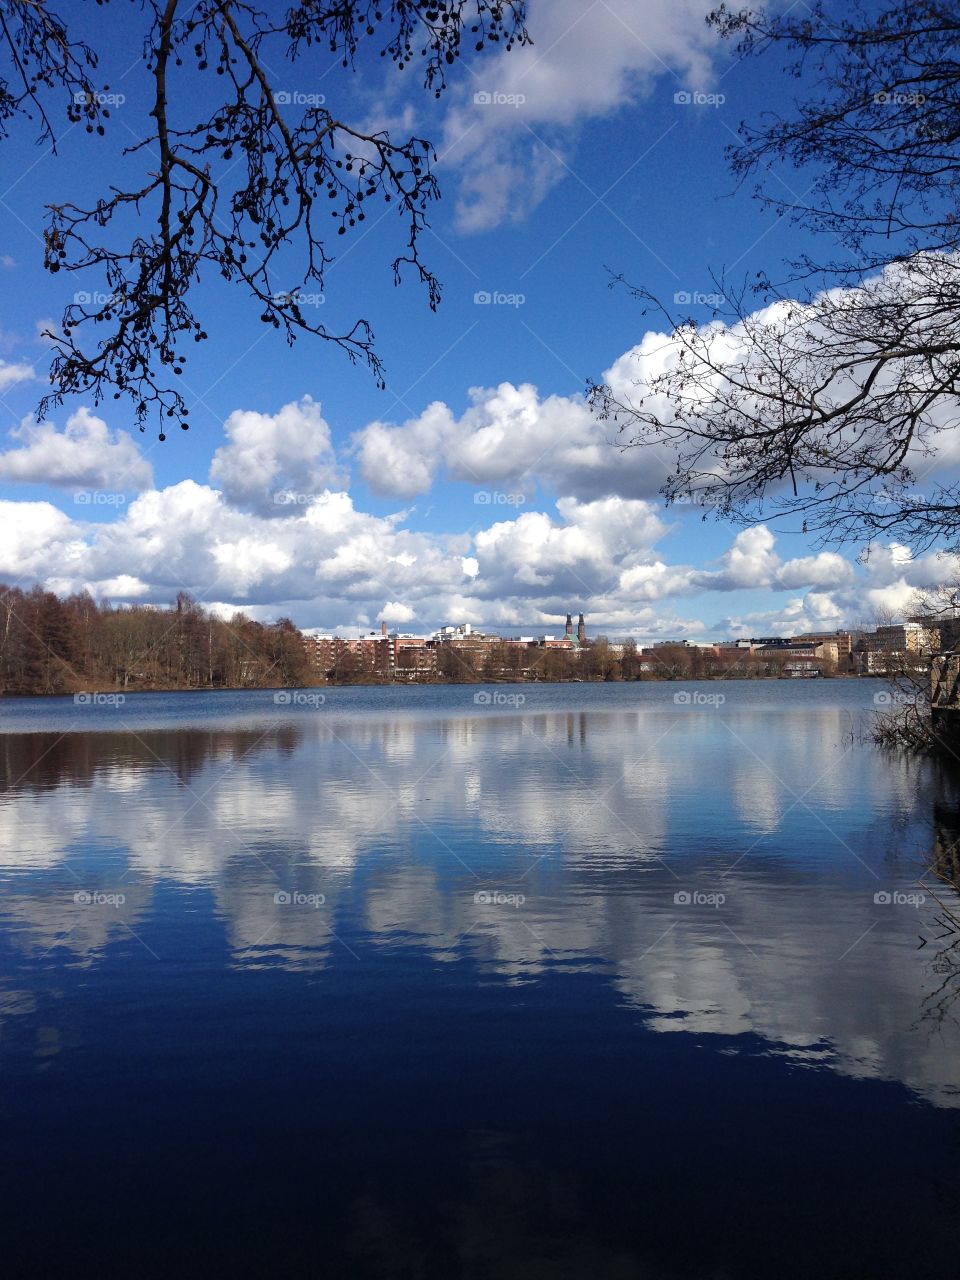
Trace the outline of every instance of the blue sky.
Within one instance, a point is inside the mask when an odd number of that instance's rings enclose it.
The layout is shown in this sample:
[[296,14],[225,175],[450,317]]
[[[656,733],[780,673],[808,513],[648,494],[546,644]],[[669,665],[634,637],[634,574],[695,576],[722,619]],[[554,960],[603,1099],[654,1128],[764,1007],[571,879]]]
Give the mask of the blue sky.
[[[362,236],[344,237],[317,304],[331,329],[367,317],[386,367],[387,391],[330,345],[306,337],[290,349],[237,290],[205,279],[195,302],[212,340],[192,353],[183,380],[193,428],[159,443],[152,428],[141,435],[123,401],[67,403],[39,428],[33,417],[50,351],[38,334],[78,292],[105,288],[92,273],[44,274],[40,236],[46,203],[89,198],[126,165],[119,151],[146,133],[149,80],[139,59],[139,10],[70,3],[60,7],[104,50],[103,80],[120,96],[104,139],[62,126],[59,157],[35,143],[36,129],[21,120],[0,148],[0,285],[0,580],[91,591],[115,601],[169,601],[181,587],[212,604],[270,618],[286,612],[304,627],[364,629],[383,617],[409,631],[462,620],[510,631],[555,626],[569,608],[585,611],[594,630],[645,637],[759,634],[862,623],[905,609],[917,588],[950,576],[954,566],[895,547],[878,547],[867,564],[816,547],[790,523],[743,531],[657,497],[667,459],[615,449],[610,426],[593,420],[581,401],[585,382],[614,368],[627,381],[639,366],[630,355],[653,324],[624,291],[607,288],[611,269],[667,298],[712,294],[711,268],[742,284],[804,248],[801,234],[735,187],[722,154],[741,120],[782,105],[793,86],[769,63],[737,64],[703,24],[709,3],[530,0],[531,49],[469,58],[440,102],[376,58],[350,77],[321,52],[274,69],[277,90],[317,95],[345,118],[389,123],[396,134],[417,131],[435,142],[442,192],[422,248],[445,293],[435,315],[414,280],[395,290],[389,264],[403,244],[396,216],[371,217]],[[184,110],[193,105],[193,73],[183,68]],[[799,195],[810,177],[786,173],[781,178]],[[694,301],[680,309],[707,320],[711,309]]]

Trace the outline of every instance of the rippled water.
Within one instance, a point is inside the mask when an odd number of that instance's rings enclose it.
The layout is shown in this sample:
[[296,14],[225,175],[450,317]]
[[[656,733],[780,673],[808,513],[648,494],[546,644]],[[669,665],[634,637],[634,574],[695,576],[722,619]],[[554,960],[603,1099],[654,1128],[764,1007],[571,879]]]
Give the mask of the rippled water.
[[876,682],[789,682],[331,690],[278,701],[272,693],[130,695],[121,706],[38,699],[0,704],[0,1114],[4,1256],[11,1274],[289,1274],[409,1277],[939,1277],[958,1273],[960,1042],[952,996],[958,983],[928,867],[956,856],[955,785],[929,764],[881,755],[863,740]]

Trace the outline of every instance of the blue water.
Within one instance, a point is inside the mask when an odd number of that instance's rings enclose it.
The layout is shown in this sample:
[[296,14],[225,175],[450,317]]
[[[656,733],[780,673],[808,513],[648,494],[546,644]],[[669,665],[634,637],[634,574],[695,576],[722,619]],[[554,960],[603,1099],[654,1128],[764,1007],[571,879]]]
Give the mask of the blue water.
[[960,1035],[953,998],[959,977],[936,897],[952,905],[929,866],[949,860],[960,825],[960,791],[937,765],[879,753],[866,738],[879,684],[870,680],[688,684],[379,688],[129,696],[121,703],[36,699],[0,702],[0,1188],[6,1273],[490,1278],[940,1277],[955,1274],[960,1161]]

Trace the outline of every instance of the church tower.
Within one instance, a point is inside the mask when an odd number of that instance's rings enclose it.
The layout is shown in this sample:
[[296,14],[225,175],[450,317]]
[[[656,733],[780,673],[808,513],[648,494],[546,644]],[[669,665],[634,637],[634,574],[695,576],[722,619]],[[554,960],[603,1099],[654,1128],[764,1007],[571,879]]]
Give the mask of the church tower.
[[585,623],[584,614],[580,612],[577,629],[577,636],[581,645],[585,643],[586,639]]
[[568,612],[566,619],[565,634],[567,638],[572,638],[573,634],[573,628],[572,615]]

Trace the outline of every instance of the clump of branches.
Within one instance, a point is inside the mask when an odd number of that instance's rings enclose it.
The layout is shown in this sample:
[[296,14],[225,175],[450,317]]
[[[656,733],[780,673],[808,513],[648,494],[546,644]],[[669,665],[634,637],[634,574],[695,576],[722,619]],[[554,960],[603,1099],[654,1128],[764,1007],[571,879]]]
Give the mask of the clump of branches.
[[930,707],[930,682],[928,673],[910,666],[902,656],[891,655],[886,687],[873,698],[878,708],[871,727],[871,739],[878,745],[889,748],[906,749],[915,753],[935,755],[943,752],[943,746],[933,728]]
[[[52,272],[97,270],[105,281],[104,302],[68,305],[53,340],[52,391],[40,404],[41,415],[74,393],[131,398],[140,427],[154,409],[161,418],[186,428],[189,410],[177,386],[190,344],[205,341],[208,333],[192,302],[192,291],[206,269],[245,289],[265,322],[291,341],[305,332],[336,344],[353,361],[364,361],[383,385],[383,369],[367,319],[340,330],[329,328],[303,308],[303,294],[323,290],[335,243],[365,223],[376,205],[394,205],[404,225],[405,243],[391,266],[396,284],[407,271],[424,284],[431,309],[440,301],[440,284],[421,256],[420,243],[430,205],[438,196],[431,143],[418,135],[397,142],[386,132],[343,120],[321,94],[290,94],[269,68],[299,64],[313,47],[336,56],[347,71],[368,48],[402,69],[420,60],[425,86],[438,96],[468,40],[473,51],[527,42],[523,0],[387,0],[324,5],[305,0],[279,15],[239,0],[149,0],[144,60],[153,85],[148,134],[123,152],[145,161],[142,182],[108,189],[90,204],[53,203],[44,235],[46,268]],[[89,80],[98,58],[91,49],[70,44],[64,22],[27,0],[4,0],[0,44],[22,67],[20,89],[0,98],[0,113],[43,111],[42,89],[66,90],[68,118],[102,131],[112,95]],[[209,112],[196,105],[210,94],[191,91],[191,76],[215,80],[217,104]],[[54,136],[48,117],[42,113],[42,137]]]
[[854,273],[884,265],[891,259],[891,244],[895,237],[907,252],[960,250],[960,223],[954,215],[960,164],[960,11],[952,0],[857,0],[845,4],[819,1],[779,13],[720,5],[707,19],[721,37],[733,41],[738,59],[782,54],[785,73],[803,88],[793,113],[766,112],[759,121],[745,121],[728,153],[734,174],[744,181],[782,165],[811,176],[806,195],[795,199],[781,182],[769,188],[761,180],[754,193],[771,210],[826,234],[852,252],[853,258],[822,263],[803,256],[797,266],[819,276],[825,266]]
[[927,484],[921,491],[919,478],[945,434],[960,426],[960,257],[927,254],[893,265],[854,289],[826,289],[807,301],[779,297],[758,311],[744,294],[732,295],[711,324],[699,325],[678,315],[642,286],[631,290],[646,309],[657,313],[670,335],[658,349],[645,349],[642,368],[634,385],[596,385],[591,392],[595,410],[615,423],[626,446],[669,446],[677,465],[662,490],[669,502],[693,498],[726,517],[750,521],[769,513],[801,512],[808,530],[839,542],[896,531],[916,546],[928,546],[945,534],[960,534],[960,498],[956,484]]
[[97,65],[96,53],[85,43],[72,40],[62,19],[42,5],[25,0],[5,0],[0,6],[0,48],[6,53],[8,67],[0,66],[0,140],[7,137],[11,120],[18,116],[34,117],[40,122],[39,140],[56,149],[56,135],[44,102],[45,90],[60,89],[66,91],[69,117],[73,119],[72,105],[79,103],[87,104],[87,132],[103,132],[97,88],[91,77]]
[[882,708],[875,717],[871,736],[878,745],[899,748],[941,758],[954,766],[960,760],[960,739],[953,739],[934,719],[932,708],[946,700],[952,706],[959,689],[952,688],[952,657],[960,651],[960,583],[954,582],[918,591],[912,601],[908,617],[939,637],[939,651],[922,663],[918,655],[900,654],[889,655],[888,688],[875,696],[874,702]]
[[[794,513],[825,542],[861,541],[892,532],[918,547],[960,534],[960,485],[926,479],[944,435],[957,427],[960,374],[960,222],[955,211],[960,165],[960,12],[955,4],[890,0],[885,3],[839,5],[819,2],[774,15],[722,6],[708,19],[744,59],[778,53],[799,87],[797,105],[788,115],[770,113],[744,125],[728,156],[737,178],[761,177],[754,194],[771,210],[826,238],[829,257],[802,256],[785,267],[786,280],[775,284],[765,272],[739,288],[716,276],[718,303],[711,322],[697,324],[641,286],[632,290],[645,309],[654,312],[669,334],[658,351],[646,340],[632,385],[597,385],[591,399],[600,414],[615,420],[625,446],[669,446],[676,454],[676,470],[662,489],[668,502],[694,494],[718,515],[749,523],[766,515]],[[796,182],[768,184],[766,175],[779,166],[804,171],[800,199],[788,196]]]

